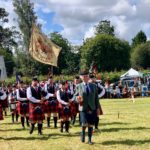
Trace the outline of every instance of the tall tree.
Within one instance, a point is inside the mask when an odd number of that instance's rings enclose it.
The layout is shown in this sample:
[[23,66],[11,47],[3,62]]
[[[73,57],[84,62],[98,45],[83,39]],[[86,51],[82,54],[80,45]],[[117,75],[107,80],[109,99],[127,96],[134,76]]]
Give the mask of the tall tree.
[[8,17],[9,14],[6,12],[4,8],[0,8],[0,47],[4,47],[2,48],[6,49],[11,52],[12,47],[16,46],[17,44],[14,38],[16,38],[19,34],[15,29],[15,27],[9,27],[11,28],[5,27],[3,26],[9,22]]
[[96,36],[98,34],[106,34],[114,36],[115,35],[114,32],[114,26],[111,25],[110,21],[106,20],[103,20],[99,22],[98,25],[95,26],[95,32]]
[[[62,36],[62,35],[57,32],[54,32],[50,34],[50,37],[53,42],[62,48],[62,49],[59,55],[58,59],[58,63],[59,71],[58,73],[62,73],[66,74],[73,73],[78,70],[79,62],[80,58],[78,57],[80,57],[79,53],[75,52],[75,49],[72,47],[71,46],[67,39]],[[56,72],[56,69],[55,70]]]
[[136,47],[138,44],[142,44],[146,42],[147,41],[147,37],[145,33],[144,33],[142,30],[138,32],[136,36],[132,39],[132,48]]
[[98,69],[98,71],[111,71],[124,69],[128,69],[128,68],[130,65],[130,47],[128,42],[124,41],[121,40],[115,37],[109,35],[99,34],[95,37],[87,40],[81,48],[81,67],[85,68],[89,68],[93,60]]
[[34,4],[29,1],[31,0],[13,0],[14,9],[16,13],[18,16],[18,21],[19,27],[23,36],[23,39],[25,46],[27,52],[29,48],[32,27],[33,22],[34,23],[36,23],[36,20],[37,18],[34,11]]
[[[26,68],[24,74],[29,75],[37,74],[36,73],[38,69],[39,71],[39,65],[40,63],[36,61],[32,58],[31,57],[28,52],[30,43],[30,39],[32,30],[32,24],[34,23],[36,24],[37,17],[34,11],[34,4],[29,1],[31,0],[13,0],[14,9],[15,11],[18,16],[18,20],[19,27],[23,37],[23,41],[22,45],[24,48],[24,50],[17,54],[24,55],[25,55],[24,59],[20,60],[22,61],[20,65],[24,65],[22,66],[17,66],[20,68],[22,68],[24,66],[25,63]],[[20,57],[19,55],[18,57]]]
[[13,73],[13,69],[14,65],[12,49],[13,49],[17,46],[17,42],[15,40],[19,35],[19,34],[15,29],[15,27],[9,27],[11,28],[5,27],[4,26],[4,25],[9,23],[8,16],[9,15],[4,8],[0,8],[0,55],[3,55],[4,57],[7,73],[7,75],[11,75]]
[[131,61],[132,67],[138,68],[142,68],[146,69],[150,67],[150,41],[147,42],[139,45],[134,48],[131,54]]

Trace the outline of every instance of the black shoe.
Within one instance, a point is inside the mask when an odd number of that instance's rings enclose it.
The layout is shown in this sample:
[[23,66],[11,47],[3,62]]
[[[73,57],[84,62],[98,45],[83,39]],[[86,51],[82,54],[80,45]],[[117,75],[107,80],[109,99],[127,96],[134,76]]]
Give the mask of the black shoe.
[[30,132],[28,133],[32,134],[34,130],[34,125],[36,124],[31,124]]
[[81,142],[84,143],[85,141],[85,137],[81,136]]
[[32,134],[33,132],[32,128],[29,133]]
[[61,127],[60,132],[63,133],[63,128],[62,129]]

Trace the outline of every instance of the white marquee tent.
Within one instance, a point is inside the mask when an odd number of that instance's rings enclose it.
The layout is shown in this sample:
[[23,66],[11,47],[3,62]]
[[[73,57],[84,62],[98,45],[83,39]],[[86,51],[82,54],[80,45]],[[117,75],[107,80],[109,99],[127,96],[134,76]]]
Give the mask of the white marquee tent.
[[135,69],[132,68],[128,70],[125,74],[121,75],[121,78],[127,78],[132,77],[130,78],[142,77],[144,75],[142,73],[135,70]]

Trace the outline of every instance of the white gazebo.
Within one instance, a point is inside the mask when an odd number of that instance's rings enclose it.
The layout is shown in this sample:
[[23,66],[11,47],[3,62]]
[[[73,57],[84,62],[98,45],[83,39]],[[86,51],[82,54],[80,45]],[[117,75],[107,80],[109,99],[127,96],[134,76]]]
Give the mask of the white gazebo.
[[125,74],[121,75],[121,79],[128,78],[134,78],[139,77],[143,77],[143,74],[142,73],[135,70],[135,69],[132,68],[128,70]]
[[3,56],[0,56],[0,80],[4,80],[8,78],[7,77],[6,69]]

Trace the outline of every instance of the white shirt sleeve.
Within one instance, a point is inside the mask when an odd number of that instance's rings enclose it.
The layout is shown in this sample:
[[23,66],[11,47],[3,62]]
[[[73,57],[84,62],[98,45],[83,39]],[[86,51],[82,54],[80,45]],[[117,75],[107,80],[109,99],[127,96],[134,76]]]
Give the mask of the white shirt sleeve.
[[31,91],[31,87],[28,87],[27,90],[27,97],[29,100],[30,101],[34,103],[40,103],[40,100],[37,99],[33,97]]
[[98,96],[98,98],[101,98],[105,93],[105,88],[101,85],[99,84],[101,83],[98,83],[98,87],[102,89],[102,91]]
[[44,87],[44,91],[48,93],[46,97],[44,98],[48,99],[50,97],[54,97],[54,94],[48,92],[47,87],[47,82]]
[[26,98],[21,98],[19,94],[19,89],[17,89],[16,92],[17,96],[17,100],[22,101],[24,101],[28,99]]
[[44,86],[44,91],[47,92],[48,92],[47,89],[47,82]]
[[47,94],[45,97],[45,99],[49,99],[49,97],[54,97],[54,94],[48,93]]
[[0,100],[5,100],[7,96],[5,92],[3,91],[2,90],[3,95],[1,97],[0,95]]
[[57,96],[57,100],[62,104],[67,105],[67,103],[63,101],[60,97],[60,91],[58,90],[56,94]]

